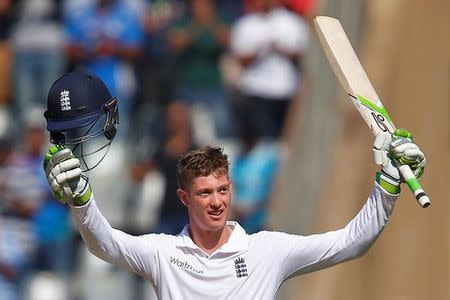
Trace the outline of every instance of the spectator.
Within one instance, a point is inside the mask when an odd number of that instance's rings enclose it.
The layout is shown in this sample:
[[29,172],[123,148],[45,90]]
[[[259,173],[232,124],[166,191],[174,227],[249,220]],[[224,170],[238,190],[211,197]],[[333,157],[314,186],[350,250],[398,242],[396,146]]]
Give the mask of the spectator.
[[307,19],[312,21],[313,18],[315,14],[315,10],[318,2],[317,0],[282,0],[283,4],[288,8],[294,12],[303,16]]
[[0,213],[4,211],[6,204],[6,197],[8,178],[8,167],[9,157],[11,153],[11,149],[12,147],[10,139],[5,136],[0,136]]
[[15,111],[17,117],[15,121],[17,122],[15,128],[23,128],[27,111],[34,107],[43,108],[46,106],[46,94],[52,83],[65,69],[65,65],[64,56],[62,50],[64,39],[62,27],[60,23],[60,8],[59,1],[49,0],[22,0],[17,3],[16,9],[18,21],[13,29],[12,36],[12,40],[14,55],[14,94],[16,102]]
[[232,124],[229,104],[225,96],[219,66],[219,60],[228,44],[229,34],[228,27],[224,20],[217,14],[214,1],[210,0],[190,0],[188,4],[188,14],[177,21],[169,33],[169,43],[171,47],[177,54],[176,75],[177,79],[176,86],[176,98],[190,104],[199,104],[210,110],[212,121],[215,127],[215,133],[217,137],[228,137],[232,135]]
[[195,147],[194,143],[192,139],[191,126],[188,109],[184,103],[180,102],[173,102],[168,106],[166,115],[167,121],[167,139],[157,151],[153,158],[152,162],[155,168],[163,175],[165,183],[165,187],[159,215],[159,221],[154,231],[170,234],[178,234],[188,222],[188,216],[185,209],[179,200],[176,191],[178,187],[176,179],[176,167],[178,159],[181,155]]
[[11,67],[10,63],[12,58],[10,48],[9,35],[12,23],[12,0],[0,0],[0,105],[3,105],[9,102],[10,92],[10,86],[11,82],[10,77]]
[[32,221],[30,216],[32,211],[33,206],[29,204],[25,204],[17,198],[17,187],[11,179],[11,173],[14,167],[11,163],[12,147],[10,140],[3,137],[0,143],[0,299],[17,300],[21,299],[21,288],[25,281],[32,264],[36,245],[33,230]]
[[71,223],[68,209],[54,200],[47,188],[48,183],[42,168],[42,156],[47,144],[48,137],[45,131],[45,124],[41,110],[32,110],[27,117],[24,140],[21,149],[12,155],[10,166],[10,178],[21,178],[21,181],[9,181],[9,196],[14,208],[32,224],[36,242],[36,249],[33,267],[36,271],[51,271],[56,272],[60,275],[68,275],[71,259]]
[[266,138],[278,139],[281,135],[282,128],[289,105],[296,95],[301,87],[299,83],[301,76],[299,69],[301,58],[308,44],[308,26],[302,18],[286,9],[277,0],[252,0],[247,2],[248,13],[236,22],[232,28],[231,41],[231,49],[243,68],[238,88],[242,98],[241,119],[248,118],[261,137]]
[[[36,124],[42,124],[42,121],[37,119],[31,120],[33,118],[38,117],[42,119],[42,111],[34,110],[29,114],[31,118],[27,116],[25,134],[23,140],[17,146],[17,150],[13,151],[8,162],[8,178],[10,178],[7,183],[6,193],[8,206],[8,211],[32,221],[40,205],[42,205],[49,194],[46,188],[47,182],[45,175],[42,171],[42,147],[46,147],[46,136],[43,128]],[[12,178],[20,178],[21,180],[12,180]],[[38,123],[29,123],[31,122],[40,122]]]
[[143,234],[154,228],[159,219],[159,212],[162,200],[164,195],[165,181],[162,175],[154,166],[148,158],[148,151],[147,147],[143,148],[143,144],[137,144],[138,149],[137,152],[141,152],[133,163],[130,164],[130,175],[132,180],[129,200],[127,204],[127,215],[132,216],[127,221],[125,228],[127,232],[131,232],[136,235]]
[[11,123],[10,118],[11,109],[10,105],[11,87],[12,79],[11,81],[12,72],[11,65],[12,57],[11,44],[9,39],[10,37],[10,32],[12,24],[12,10],[13,5],[11,0],[0,0],[0,136],[2,136],[8,132]]
[[164,113],[169,103],[174,97],[174,67],[175,59],[173,53],[168,44],[167,37],[169,29],[172,25],[174,20],[179,18],[183,14],[185,7],[181,0],[166,0],[164,1],[148,1],[148,6],[142,21],[144,25],[145,33],[145,40],[143,52],[137,65],[139,79],[141,86],[137,107],[135,138],[139,140],[144,138],[148,140],[148,147],[154,150],[157,145],[163,141]]
[[0,215],[0,299],[14,300],[18,300],[22,299],[21,291],[28,271],[32,261],[32,257],[35,243],[34,243],[31,226],[30,222],[17,215],[7,214],[9,215]]
[[233,21],[242,16],[243,12],[244,4],[245,1],[239,0],[215,0],[215,3],[217,11],[220,11],[222,17],[232,22]]
[[68,10],[64,16],[66,32],[68,37],[66,48],[68,56],[73,64],[82,66],[98,76],[105,82],[111,93],[119,98],[120,119],[121,129],[117,132],[122,139],[129,135],[130,121],[133,110],[134,95],[137,84],[133,68],[130,63],[139,57],[143,40],[143,32],[139,15],[131,2],[122,0],[98,0],[95,5],[85,4],[76,6],[78,10],[73,15]]
[[12,215],[12,209],[8,206],[6,194],[7,194],[9,161],[11,150],[11,141],[3,136],[0,140],[0,299],[9,299],[14,300],[19,299],[19,288],[27,263],[30,259],[30,254],[25,247],[26,244],[21,243],[22,239],[26,242],[31,242],[27,239],[32,237],[26,234],[28,230],[23,231],[23,227],[14,227],[20,224],[20,219]]
[[242,147],[242,151],[231,165],[231,176],[233,184],[234,196],[234,200],[232,208],[232,215],[243,227],[249,235],[265,229],[268,201],[272,191],[273,184],[279,165],[277,148],[275,144],[260,140],[251,125],[247,125],[241,130]]

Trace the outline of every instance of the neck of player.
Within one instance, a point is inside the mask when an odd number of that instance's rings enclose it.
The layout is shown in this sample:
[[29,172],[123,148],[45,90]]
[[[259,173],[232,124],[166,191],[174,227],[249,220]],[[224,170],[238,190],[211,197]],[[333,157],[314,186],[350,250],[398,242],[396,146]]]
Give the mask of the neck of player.
[[190,235],[194,243],[206,253],[210,255],[225,244],[228,240],[233,230],[230,226],[226,225],[221,229],[216,231],[211,231],[203,230],[191,223],[189,230]]

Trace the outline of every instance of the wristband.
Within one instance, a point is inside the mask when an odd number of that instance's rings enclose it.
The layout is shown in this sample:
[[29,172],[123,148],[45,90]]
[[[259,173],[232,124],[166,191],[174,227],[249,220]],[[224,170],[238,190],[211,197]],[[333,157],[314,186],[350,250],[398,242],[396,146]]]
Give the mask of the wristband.
[[80,193],[76,193],[73,198],[72,201],[73,205],[76,206],[82,206],[86,204],[89,200],[92,194],[92,189],[88,181],[88,178],[84,176],[82,177],[85,181],[83,189]]
[[381,172],[377,172],[376,175],[376,182],[388,193],[396,195],[400,193],[400,182],[396,181],[391,178],[390,178],[385,174]]

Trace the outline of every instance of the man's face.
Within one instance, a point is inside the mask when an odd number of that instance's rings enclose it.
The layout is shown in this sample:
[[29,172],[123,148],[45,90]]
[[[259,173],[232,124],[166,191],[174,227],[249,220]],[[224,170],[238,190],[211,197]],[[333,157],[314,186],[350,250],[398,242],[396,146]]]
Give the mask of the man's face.
[[217,231],[221,230],[225,227],[229,209],[231,202],[231,183],[228,174],[210,174],[212,175],[195,178],[191,184],[190,188],[186,191],[179,189],[177,193],[184,205],[186,205],[189,213],[191,226],[199,229],[203,231]]

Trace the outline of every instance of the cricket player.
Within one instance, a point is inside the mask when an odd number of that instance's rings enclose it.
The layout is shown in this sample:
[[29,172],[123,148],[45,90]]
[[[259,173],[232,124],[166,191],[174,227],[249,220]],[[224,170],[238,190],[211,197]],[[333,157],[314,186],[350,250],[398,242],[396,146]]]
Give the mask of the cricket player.
[[[233,185],[230,179],[228,158],[221,148],[208,146],[184,154],[178,161],[177,170],[178,189],[177,195],[188,211],[190,221],[178,235],[152,234],[133,236],[111,227],[98,208],[81,159],[73,154],[73,149],[82,146],[66,143],[68,132],[80,125],[89,130],[79,141],[83,143],[91,138],[89,122],[98,122],[98,115],[106,114],[103,131],[113,124],[109,102],[113,99],[96,78],[97,85],[84,83],[90,80],[84,75],[67,75],[57,80],[50,90],[46,115],[48,128],[53,136],[59,138],[59,144],[50,148],[44,159],[44,167],[52,191],[56,199],[69,205],[77,225],[86,245],[93,254],[105,261],[125,267],[145,278],[155,289],[158,299],[274,299],[281,284],[289,278],[332,266],[362,256],[367,251],[383,229],[392,213],[395,202],[399,194],[402,181],[396,166],[408,164],[418,178],[422,175],[426,161],[423,153],[406,130],[398,130],[393,134],[379,134],[375,139],[373,151],[375,161],[382,166],[375,178],[374,185],[366,202],[360,211],[344,228],[320,234],[304,236],[272,231],[263,231],[250,235],[236,222],[228,221]],[[83,97],[94,95],[104,98],[88,98],[98,106],[85,109],[83,113],[76,113],[78,104],[87,105],[86,98],[76,99],[81,94],[72,88],[83,86]],[[102,89],[102,94],[95,90],[89,92],[89,88]],[[65,106],[59,105],[63,96]],[[71,104],[71,110],[67,110],[67,102]]]

